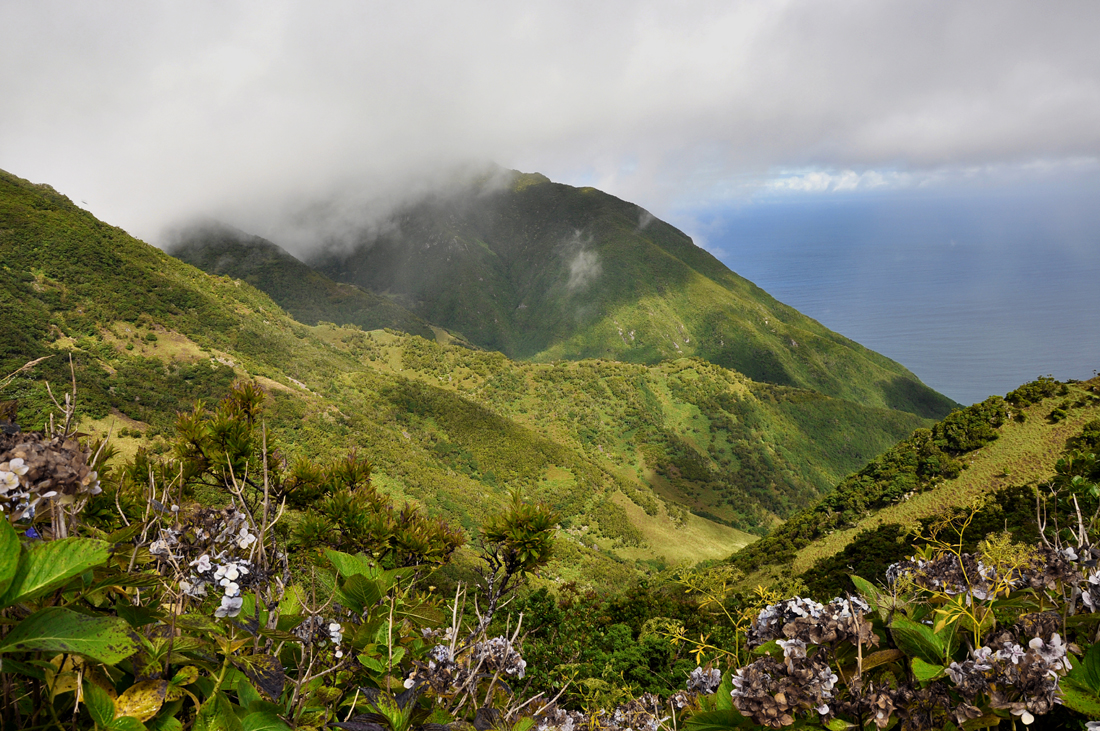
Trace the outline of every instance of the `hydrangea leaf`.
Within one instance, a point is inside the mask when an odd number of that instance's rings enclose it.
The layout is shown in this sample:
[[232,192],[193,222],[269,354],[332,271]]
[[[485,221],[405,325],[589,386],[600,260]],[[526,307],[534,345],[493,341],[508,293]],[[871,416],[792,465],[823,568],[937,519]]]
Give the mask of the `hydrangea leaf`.
[[142,722],[148,721],[157,714],[164,702],[169,685],[168,681],[162,680],[147,680],[136,683],[120,695],[116,702],[118,716],[131,716]]
[[78,654],[106,664],[115,664],[130,656],[138,649],[124,620],[114,617],[90,617],[62,607],[47,607],[19,622],[11,632],[0,641],[0,652],[31,652],[35,651]]
[[685,722],[685,730],[690,731],[725,731],[729,729],[745,729],[758,728],[755,724],[735,709],[728,709],[699,713],[692,716]]
[[241,722],[242,731],[291,731],[291,727],[284,721],[273,713],[265,711],[259,711],[246,714]]
[[0,517],[0,595],[4,594],[14,578],[19,562],[21,550],[21,544],[15,531],[6,518]]
[[101,540],[81,538],[70,538],[39,543],[22,556],[9,586],[0,600],[0,607],[6,607],[17,603],[29,601],[52,591],[63,585],[73,578],[96,566],[106,563],[109,558],[109,544]]

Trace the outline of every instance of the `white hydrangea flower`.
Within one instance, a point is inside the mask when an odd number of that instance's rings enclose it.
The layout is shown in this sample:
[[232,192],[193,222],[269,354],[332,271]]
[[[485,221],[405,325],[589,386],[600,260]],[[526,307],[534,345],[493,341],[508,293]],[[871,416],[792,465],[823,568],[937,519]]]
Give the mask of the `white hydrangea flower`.
[[209,555],[204,553],[199,558],[194,561],[192,561],[190,565],[195,567],[198,572],[206,572],[211,570],[212,566]]
[[247,525],[242,525],[240,531],[239,535],[236,541],[238,546],[243,549],[247,549],[253,543],[257,540],[257,537],[249,532]]
[[215,617],[235,617],[239,614],[244,600],[240,597],[223,596],[219,608],[215,610]]

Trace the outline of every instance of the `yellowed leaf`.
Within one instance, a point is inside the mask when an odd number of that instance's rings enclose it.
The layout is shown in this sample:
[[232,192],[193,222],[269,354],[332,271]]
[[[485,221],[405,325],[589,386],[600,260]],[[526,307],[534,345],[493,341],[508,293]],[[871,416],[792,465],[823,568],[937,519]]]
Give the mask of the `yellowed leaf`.
[[160,680],[147,680],[135,684],[125,691],[116,701],[117,716],[131,716],[144,723],[155,716],[163,704],[169,685],[168,681]]

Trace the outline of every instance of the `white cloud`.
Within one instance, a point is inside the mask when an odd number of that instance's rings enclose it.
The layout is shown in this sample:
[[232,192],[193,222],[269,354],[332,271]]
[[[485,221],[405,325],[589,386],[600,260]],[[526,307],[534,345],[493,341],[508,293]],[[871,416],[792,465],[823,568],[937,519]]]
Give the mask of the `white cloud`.
[[251,2],[132,3],[115,0],[74,4],[60,0],[16,0],[0,5],[0,167],[66,191],[106,219],[149,237],[173,217],[196,210],[237,210],[241,218],[258,218],[336,189],[356,189],[355,200],[398,196],[420,176],[453,164],[487,160],[573,182],[585,180],[662,214],[681,201],[752,192],[839,192],[928,184],[939,176],[962,181],[961,170],[1009,170],[1100,158],[1100,5],[1093,3],[845,1],[672,2],[376,3],[354,0]]

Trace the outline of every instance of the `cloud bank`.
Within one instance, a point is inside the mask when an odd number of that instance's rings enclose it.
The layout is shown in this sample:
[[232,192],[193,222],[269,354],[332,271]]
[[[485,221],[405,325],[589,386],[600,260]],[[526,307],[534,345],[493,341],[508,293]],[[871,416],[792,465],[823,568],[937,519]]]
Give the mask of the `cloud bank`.
[[370,201],[397,202],[441,170],[489,161],[577,184],[593,184],[661,214],[698,199],[915,186],[1054,170],[1096,169],[1100,148],[1100,3],[763,0],[756,2],[483,2],[473,3],[322,1],[145,3],[18,0],[0,4],[0,167],[38,182],[49,182],[100,216],[150,240],[179,216],[209,212],[246,227],[279,218],[305,221],[334,190],[354,191],[339,204],[354,212]]

